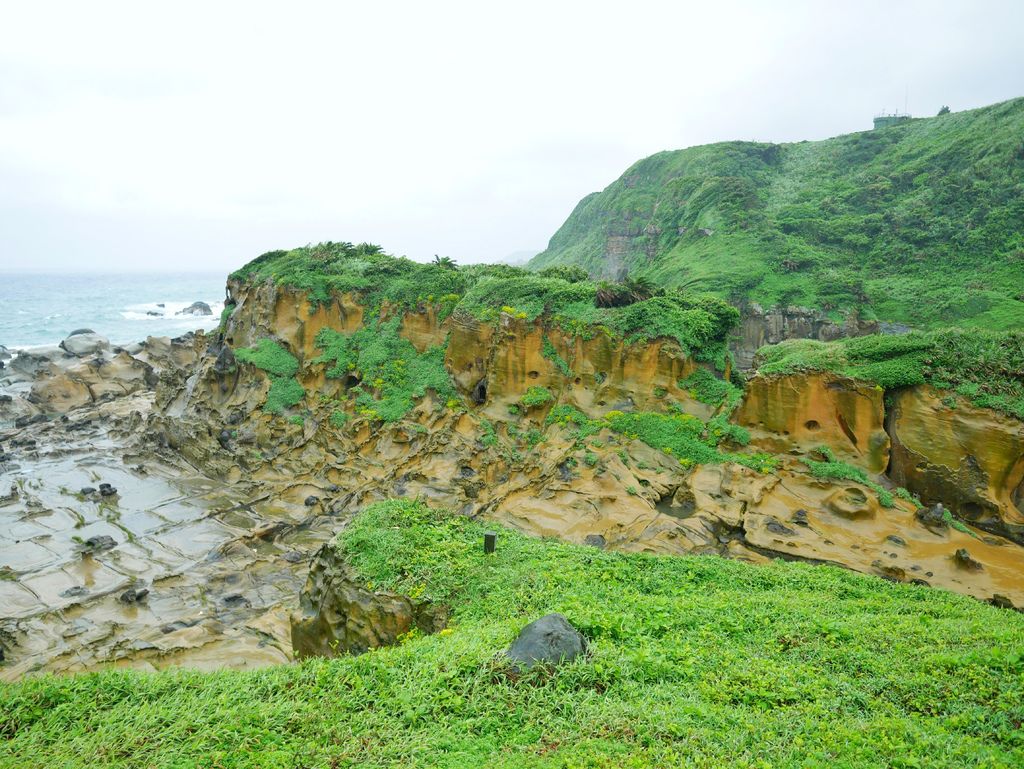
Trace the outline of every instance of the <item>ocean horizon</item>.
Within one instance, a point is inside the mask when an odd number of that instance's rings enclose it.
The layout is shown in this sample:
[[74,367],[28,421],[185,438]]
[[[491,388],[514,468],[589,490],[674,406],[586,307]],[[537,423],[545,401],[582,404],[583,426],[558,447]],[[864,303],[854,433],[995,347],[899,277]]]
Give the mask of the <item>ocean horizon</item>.
[[[29,350],[58,344],[75,329],[88,328],[108,338],[112,344],[123,345],[142,341],[148,336],[177,336],[200,329],[210,330],[218,325],[224,304],[225,274],[221,272],[118,273],[98,274],[13,272],[0,274],[2,306],[0,310],[0,344],[11,350]],[[175,314],[197,301],[207,302],[213,313],[208,316],[189,316]]]

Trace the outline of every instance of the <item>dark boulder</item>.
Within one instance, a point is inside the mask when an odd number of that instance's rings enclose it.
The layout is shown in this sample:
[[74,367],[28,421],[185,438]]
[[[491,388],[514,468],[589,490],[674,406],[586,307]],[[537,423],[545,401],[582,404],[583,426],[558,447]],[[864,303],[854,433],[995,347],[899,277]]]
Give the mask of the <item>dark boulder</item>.
[[85,547],[92,551],[100,551],[110,549],[116,546],[118,542],[108,535],[98,535],[88,538],[84,543]]
[[568,621],[562,614],[552,613],[538,619],[524,627],[505,654],[516,669],[527,670],[537,665],[552,666],[571,661],[586,651],[586,640]]
[[606,545],[606,540],[601,534],[588,534],[584,540],[584,544],[588,546],[604,549]]
[[312,507],[316,506],[319,502],[319,497],[313,495],[309,495],[304,501],[305,507]]
[[150,591],[145,588],[129,588],[118,597],[120,601],[127,604],[140,602],[146,598]]
[[948,528],[944,508],[940,502],[932,507],[923,507],[918,509],[915,513],[916,519],[925,526],[931,529],[935,529],[944,530]]

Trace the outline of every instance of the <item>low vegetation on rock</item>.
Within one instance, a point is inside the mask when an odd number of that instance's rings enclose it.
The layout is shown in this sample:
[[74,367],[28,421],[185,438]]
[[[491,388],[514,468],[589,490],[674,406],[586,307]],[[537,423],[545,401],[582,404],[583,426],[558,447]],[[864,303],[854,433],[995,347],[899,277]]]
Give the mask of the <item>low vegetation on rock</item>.
[[254,348],[241,348],[235,351],[236,359],[245,363],[249,363],[266,372],[270,379],[270,386],[264,408],[267,412],[279,414],[301,402],[306,395],[302,385],[294,378],[299,368],[298,360],[276,341],[269,339],[261,339]]
[[[956,594],[866,577],[833,567],[776,561],[763,567],[707,556],[664,557],[608,552],[499,530],[496,553],[486,556],[481,547],[484,525],[407,501],[376,503],[354,519],[335,540],[367,585],[444,603],[453,609],[449,628],[435,635],[409,634],[401,645],[354,657],[319,659],[253,671],[139,673],[119,670],[77,676],[32,678],[0,689],[0,765],[105,766],[355,767],[382,766],[514,767],[619,766],[1015,766],[1024,762],[1020,724],[1024,717],[1024,618]],[[587,653],[555,669],[509,673],[501,653],[527,623],[553,611],[563,614],[587,639]]]
[[529,322],[540,319],[544,324],[586,338],[602,333],[637,343],[663,336],[676,340],[684,352],[725,369],[727,336],[739,320],[739,311],[714,296],[677,291],[631,295],[630,301],[614,306],[598,306],[599,286],[573,270],[559,269],[537,273],[507,265],[423,264],[385,254],[379,247],[366,244],[326,243],[264,254],[231,275],[236,282],[269,280],[306,291],[312,304],[328,303],[332,297],[349,292],[357,295],[369,318],[378,317],[383,309],[419,309],[433,304],[442,318],[457,312],[481,322],[496,322],[502,315]]
[[977,405],[1024,419],[1024,331],[1001,332],[952,329],[927,333],[911,333],[903,335],[875,335],[825,343],[812,340],[791,340],[763,348],[758,353],[758,372],[769,376],[811,371],[829,371],[876,384],[885,390],[927,383],[940,389],[953,391]]

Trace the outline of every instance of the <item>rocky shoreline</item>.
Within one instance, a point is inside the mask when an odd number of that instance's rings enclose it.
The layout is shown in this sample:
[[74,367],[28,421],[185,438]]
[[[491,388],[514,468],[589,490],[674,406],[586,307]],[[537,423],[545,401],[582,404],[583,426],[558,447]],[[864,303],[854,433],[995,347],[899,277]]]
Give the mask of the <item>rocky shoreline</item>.
[[[1023,554],[996,471],[1014,451],[1018,425],[1002,424],[1006,445],[995,454],[971,443],[972,461],[992,484],[961,488],[959,503],[975,501],[994,524],[984,532],[902,499],[884,508],[870,485],[808,476],[805,463],[822,443],[880,474],[891,471],[890,451],[922,468],[942,494],[942,459],[910,429],[937,407],[928,393],[902,396],[888,417],[879,392],[845,380],[811,377],[750,381],[734,419],[750,428],[754,446],[778,455],[779,466],[767,475],[731,462],[688,467],[664,452],[603,427],[587,440],[588,460],[579,464],[580,445],[565,426],[545,419],[551,405],[520,411],[524,391],[541,384],[584,413],[657,408],[666,395],[703,420],[716,412],[678,384],[697,366],[662,339],[636,345],[576,339],[509,315],[493,327],[459,318],[440,318],[431,307],[401,311],[401,335],[421,351],[449,338],[445,364],[466,405],[448,409],[428,395],[401,421],[387,422],[357,411],[335,420],[348,383],[327,378],[313,341],[323,327],[351,332],[363,323],[363,309],[352,296],[338,296],[312,310],[301,293],[280,286],[233,284],[225,333],[197,333],[114,348],[92,331],[71,335],[61,346],[6,358],[0,376],[0,679],[12,680],[37,671],[72,672],[112,665],[148,669],[177,665],[213,669],[271,664],[292,660],[292,612],[317,589],[316,555],[355,511],[376,500],[405,496],[538,535],[622,550],[669,554],[712,553],[759,563],[775,557],[833,564],[894,580],[957,590],[1004,607],[1024,606]],[[294,354],[306,402],[300,418],[286,418],[263,409],[271,383],[263,370],[237,360],[234,350],[273,336]],[[964,407],[950,435],[991,435],[994,416]],[[567,376],[552,362],[547,344],[576,369]],[[527,427],[543,439],[526,446]]]

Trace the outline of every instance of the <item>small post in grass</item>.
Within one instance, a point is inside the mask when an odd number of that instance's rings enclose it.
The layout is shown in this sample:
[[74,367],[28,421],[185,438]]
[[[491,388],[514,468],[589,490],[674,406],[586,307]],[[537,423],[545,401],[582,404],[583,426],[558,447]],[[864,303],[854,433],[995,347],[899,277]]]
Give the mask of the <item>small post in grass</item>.
[[490,531],[484,533],[484,554],[490,554],[494,553],[496,546],[496,539],[497,535],[496,532]]

